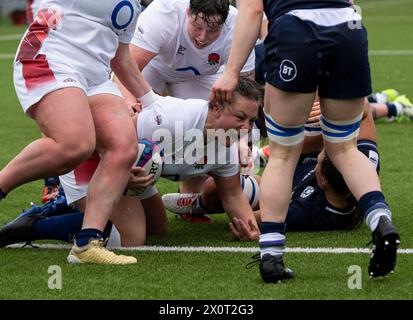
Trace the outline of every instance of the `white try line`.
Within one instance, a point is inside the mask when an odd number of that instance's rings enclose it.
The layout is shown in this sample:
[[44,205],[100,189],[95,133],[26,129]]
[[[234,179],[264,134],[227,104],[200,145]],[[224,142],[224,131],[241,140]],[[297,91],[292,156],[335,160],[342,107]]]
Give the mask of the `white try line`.
[[10,34],[8,35],[0,35],[0,42],[6,41],[19,40],[22,38],[22,34]]
[[370,50],[369,53],[370,56],[413,56],[413,50]]
[[[366,2],[360,5],[363,8],[375,8],[389,6],[393,6],[393,7],[398,5],[411,4],[411,0],[391,0],[393,1],[385,0],[375,0],[367,2]],[[356,3],[357,5],[357,0]]]
[[[413,17],[412,16],[402,15],[404,16],[398,15],[400,16],[393,16],[389,15],[387,16],[364,16],[363,19],[364,22],[373,23],[393,22],[411,22],[413,21]],[[370,29],[372,28],[370,27],[369,27]]]
[[[259,252],[259,247],[211,247],[201,246],[197,247],[183,246],[141,246],[139,247],[115,248],[112,249],[119,249],[123,251],[159,252],[222,252],[245,253],[255,253]],[[342,254],[359,254],[357,253],[369,254],[372,250],[368,248],[327,248],[329,247],[321,248],[311,248],[291,247],[286,249],[286,253],[319,253]],[[71,245],[61,244],[33,244],[37,247],[42,249],[61,250],[67,250],[71,248]],[[399,249],[397,253],[404,254],[413,254],[413,249]],[[22,248],[22,244],[16,244],[6,247],[15,249]],[[23,248],[33,248],[28,245]]]
[[14,59],[15,55],[16,54],[4,54],[0,53],[0,60],[7,60]]

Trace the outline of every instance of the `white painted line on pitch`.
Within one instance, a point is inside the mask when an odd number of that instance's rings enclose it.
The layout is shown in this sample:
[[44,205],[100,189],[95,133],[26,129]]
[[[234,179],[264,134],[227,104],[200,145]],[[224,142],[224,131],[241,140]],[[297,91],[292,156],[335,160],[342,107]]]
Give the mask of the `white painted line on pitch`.
[[5,60],[14,59],[15,55],[16,54],[1,54],[0,52],[0,60]]
[[413,17],[405,15],[394,16],[388,15],[390,16],[365,16],[363,17],[363,21],[371,23],[372,22],[376,23],[391,22],[409,22],[413,21]]
[[[142,246],[138,247],[112,248],[110,249],[119,249],[123,251],[132,251],[155,252],[223,252],[246,253],[255,253],[259,251],[259,247],[211,247],[201,246],[197,247],[159,246]],[[291,247],[286,249],[286,253],[330,253],[337,254],[360,253],[366,254],[371,252],[371,249],[367,248],[309,248]],[[72,245],[60,244],[35,244],[35,246],[44,249],[60,250],[65,249],[70,249]],[[399,249],[397,253],[404,254],[413,254],[413,249]],[[15,249],[22,248],[23,244],[16,244],[6,247]],[[29,245],[24,248],[31,248]]]
[[10,34],[8,35],[0,35],[0,42],[4,41],[19,40],[22,38],[22,34]]
[[370,50],[369,53],[370,56],[412,56],[413,54],[413,50]]
[[[411,0],[394,0],[390,1],[386,0],[375,0],[377,1],[373,1],[361,4],[362,9],[365,8],[375,8],[387,6],[393,6],[406,4],[410,4],[411,2]],[[357,0],[356,3],[357,5]]]

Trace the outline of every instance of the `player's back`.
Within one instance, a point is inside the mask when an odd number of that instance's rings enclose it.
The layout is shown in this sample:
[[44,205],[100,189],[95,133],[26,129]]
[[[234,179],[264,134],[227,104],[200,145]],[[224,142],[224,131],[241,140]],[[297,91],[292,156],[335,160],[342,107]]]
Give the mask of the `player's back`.
[[110,72],[110,62],[116,52],[119,42],[128,43],[132,37],[137,17],[140,11],[139,0],[128,1],[114,0],[100,0],[98,4],[92,1],[76,0],[42,0],[37,21],[41,25],[43,33],[46,35],[39,53],[46,55],[48,60],[64,61],[67,67],[82,71],[83,75],[90,84],[98,84],[102,78],[108,79]]

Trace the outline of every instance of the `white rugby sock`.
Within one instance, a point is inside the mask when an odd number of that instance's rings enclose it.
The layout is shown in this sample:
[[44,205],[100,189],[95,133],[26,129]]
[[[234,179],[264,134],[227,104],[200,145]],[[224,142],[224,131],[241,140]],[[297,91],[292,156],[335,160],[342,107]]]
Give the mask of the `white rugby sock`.
[[387,216],[391,221],[391,211],[385,208],[380,208],[372,210],[367,216],[366,219],[366,223],[372,232],[377,228],[378,223],[381,216]]
[[285,239],[286,239],[285,235],[277,232],[273,233],[269,233],[261,234],[259,240],[261,259],[263,255],[268,254],[275,256],[283,255],[285,250]]
[[121,243],[121,237],[119,232],[115,226],[116,225],[112,225],[111,233],[110,234],[106,247],[109,248],[118,248],[122,246]]

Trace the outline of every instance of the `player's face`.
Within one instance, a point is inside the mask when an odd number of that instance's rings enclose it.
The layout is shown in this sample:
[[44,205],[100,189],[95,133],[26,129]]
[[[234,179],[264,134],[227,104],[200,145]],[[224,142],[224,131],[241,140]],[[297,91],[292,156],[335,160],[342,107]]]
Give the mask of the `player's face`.
[[[227,107],[223,110],[219,112],[219,116],[217,120],[216,127],[215,129],[222,129],[226,132],[228,132],[235,129],[236,137],[232,138],[239,138],[241,134],[245,134],[247,130],[248,131],[252,129],[255,120],[258,114],[258,109],[259,107],[257,101],[252,100],[241,96],[236,96],[233,100],[232,104]],[[227,146],[231,143],[226,143]]]
[[218,17],[209,17],[208,22],[204,19],[202,14],[198,14],[198,16],[188,14],[188,21],[187,30],[190,38],[192,42],[197,49],[202,49],[206,47],[212,43],[217,40],[220,35],[223,25],[218,23],[219,19]]

